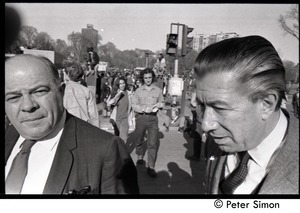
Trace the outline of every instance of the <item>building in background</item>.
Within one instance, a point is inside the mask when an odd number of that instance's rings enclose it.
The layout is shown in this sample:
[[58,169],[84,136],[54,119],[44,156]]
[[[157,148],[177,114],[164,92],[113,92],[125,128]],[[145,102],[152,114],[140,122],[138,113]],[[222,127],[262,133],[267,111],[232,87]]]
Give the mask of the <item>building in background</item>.
[[[98,34],[98,30],[94,29],[92,24],[87,24],[87,26],[86,28],[82,28],[81,32],[82,34],[82,41],[81,45],[82,47],[81,49],[86,52],[88,47],[93,47],[94,51],[95,52],[99,52],[97,51],[98,43],[98,39],[99,41]],[[86,59],[85,58],[81,58],[81,61],[86,61]],[[85,57],[85,54],[81,54],[81,56]]]
[[211,44],[227,39],[232,38],[239,37],[239,35],[237,33],[233,32],[228,33],[224,33],[220,32],[222,33],[212,34],[199,34],[195,36],[194,35],[193,44],[193,49],[198,52],[200,52],[205,48]]

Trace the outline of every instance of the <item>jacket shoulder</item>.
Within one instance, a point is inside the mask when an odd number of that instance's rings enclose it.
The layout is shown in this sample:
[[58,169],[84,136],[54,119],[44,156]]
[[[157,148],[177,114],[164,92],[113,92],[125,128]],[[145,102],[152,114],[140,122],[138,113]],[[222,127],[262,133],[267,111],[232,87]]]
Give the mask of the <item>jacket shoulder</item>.
[[283,145],[277,156],[265,181],[263,184],[261,189],[259,193],[262,194],[299,194],[299,139],[292,138],[290,134],[288,134],[286,140]]
[[[96,140],[107,139],[111,139],[115,136],[112,133],[105,131],[89,123],[74,116],[74,118],[78,126],[78,129],[82,135],[86,136],[86,140]],[[91,137],[92,136],[94,137]]]

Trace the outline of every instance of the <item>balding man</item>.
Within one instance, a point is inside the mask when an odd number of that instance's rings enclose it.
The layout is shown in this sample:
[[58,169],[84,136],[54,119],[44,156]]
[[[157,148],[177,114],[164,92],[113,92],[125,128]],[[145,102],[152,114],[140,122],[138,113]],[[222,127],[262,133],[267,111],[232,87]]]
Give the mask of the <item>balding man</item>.
[[69,114],[63,106],[63,98],[64,90],[59,78],[57,70],[52,62],[45,58],[23,54],[11,58],[5,61],[5,110],[11,124],[6,130],[5,137],[5,154],[6,194],[131,194],[139,192],[137,181],[137,172],[124,143],[121,139]]

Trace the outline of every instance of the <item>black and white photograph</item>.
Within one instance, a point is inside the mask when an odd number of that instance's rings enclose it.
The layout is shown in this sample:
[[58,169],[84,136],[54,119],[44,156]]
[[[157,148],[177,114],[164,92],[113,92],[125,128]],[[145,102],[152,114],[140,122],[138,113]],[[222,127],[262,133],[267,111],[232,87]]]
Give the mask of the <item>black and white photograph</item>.
[[[299,198],[299,4],[189,3],[185,4],[145,3],[5,3],[5,144],[2,148],[5,159],[2,169],[5,180],[0,193],[3,198],[126,198],[130,199],[149,198],[215,198],[219,196],[233,199],[240,196],[248,198],[266,196]],[[279,204],[254,203],[244,208],[279,208]],[[224,203],[223,208],[237,208],[231,203]]]

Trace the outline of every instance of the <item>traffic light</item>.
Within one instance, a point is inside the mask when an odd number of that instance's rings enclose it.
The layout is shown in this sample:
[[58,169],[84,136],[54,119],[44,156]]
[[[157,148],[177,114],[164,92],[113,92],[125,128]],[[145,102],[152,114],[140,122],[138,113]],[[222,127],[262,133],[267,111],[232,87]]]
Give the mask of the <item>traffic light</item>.
[[193,37],[188,37],[188,34],[192,32],[194,28],[191,28],[186,25],[183,26],[182,37],[182,44],[181,55],[184,56],[188,54],[193,48],[193,44],[192,40],[193,42]]
[[175,54],[176,53],[176,49],[178,44],[178,34],[167,34],[167,41],[166,54],[171,55]]

